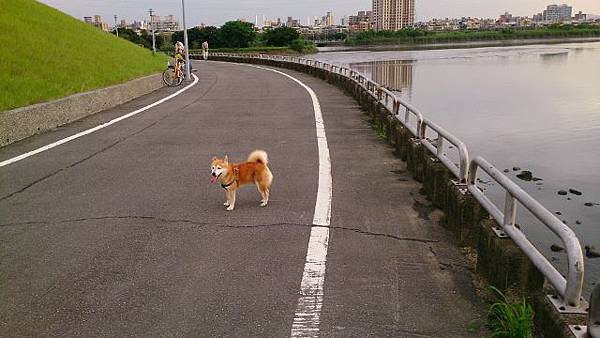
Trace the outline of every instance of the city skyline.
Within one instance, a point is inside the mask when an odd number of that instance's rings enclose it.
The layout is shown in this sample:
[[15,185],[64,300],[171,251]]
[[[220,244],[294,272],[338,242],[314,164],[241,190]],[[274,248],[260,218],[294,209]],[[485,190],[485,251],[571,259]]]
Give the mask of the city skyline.
[[[307,17],[321,16],[328,12],[334,12],[336,23],[343,17],[355,13],[360,10],[371,10],[372,0],[332,0],[328,2],[310,0],[300,3],[289,0],[253,0],[249,1],[229,0],[209,0],[199,3],[188,1],[186,2],[187,20],[190,27],[203,23],[209,25],[220,25],[227,21],[243,18],[253,23],[256,15],[264,15],[270,19],[293,17],[299,19],[303,23]],[[476,17],[496,17],[501,13],[508,11],[515,15],[522,16],[530,16],[542,11],[547,5],[565,3],[573,7],[573,12],[581,11],[591,14],[600,15],[600,1],[594,0],[555,1],[543,0],[529,0],[524,2],[517,0],[498,1],[494,3],[485,3],[474,0],[416,0],[416,21],[422,21],[435,18]],[[149,15],[147,11],[151,8],[162,17],[172,14],[181,21],[181,1],[177,0],[162,1],[156,0],[78,0],[76,4],[71,0],[41,0],[41,2],[49,5],[80,19],[85,16],[100,15],[108,22],[112,22],[113,15],[118,15],[119,20],[124,19],[128,21],[148,19]]]

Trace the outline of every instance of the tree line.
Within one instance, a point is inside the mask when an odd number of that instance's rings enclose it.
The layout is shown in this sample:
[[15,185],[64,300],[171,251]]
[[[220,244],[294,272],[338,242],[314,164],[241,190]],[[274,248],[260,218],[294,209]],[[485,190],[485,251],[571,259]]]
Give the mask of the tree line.
[[[308,48],[314,48],[312,44],[305,41],[296,30],[290,27],[279,27],[260,33],[256,31],[252,23],[237,21],[231,21],[218,28],[213,26],[199,27],[195,27],[187,30],[188,36],[188,41],[191,50],[200,49],[204,41],[207,41],[211,49],[220,49],[268,47],[288,47],[302,53]],[[156,34],[156,45],[159,50],[166,52],[172,52],[176,41],[184,42],[184,31],[180,31],[172,33],[164,33]],[[119,36],[147,48],[152,48],[152,36],[146,31],[142,31],[140,35],[129,29],[119,29]]]

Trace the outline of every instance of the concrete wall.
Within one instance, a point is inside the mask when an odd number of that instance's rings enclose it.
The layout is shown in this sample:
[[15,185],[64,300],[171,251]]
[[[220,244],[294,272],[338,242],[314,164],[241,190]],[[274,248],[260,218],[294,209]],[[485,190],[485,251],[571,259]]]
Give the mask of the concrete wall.
[[545,281],[543,276],[532,263],[510,239],[500,239],[491,229],[498,226],[479,203],[467,192],[466,187],[453,181],[453,176],[446,167],[442,164],[422,145],[418,139],[381,105],[375,97],[353,81],[341,75],[304,65],[283,61],[225,57],[212,57],[213,60],[261,64],[292,69],[313,75],[337,86],[356,99],[370,119],[379,134],[384,135],[390,144],[394,146],[396,155],[407,163],[408,170],[417,181],[422,182],[424,191],[435,205],[446,214],[444,226],[454,234],[461,246],[468,247],[477,255],[476,272],[491,285],[520,298],[524,297],[533,305],[535,313],[534,321],[537,337],[572,337],[567,325],[580,325],[585,323],[585,315],[559,315],[545,295],[553,292]]
[[164,86],[161,73],[130,81],[126,83],[70,96],[50,102],[42,103],[7,111],[0,112],[0,147],[4,146],[31,136],[60,126],[98,112],[114,107],[160,88]]

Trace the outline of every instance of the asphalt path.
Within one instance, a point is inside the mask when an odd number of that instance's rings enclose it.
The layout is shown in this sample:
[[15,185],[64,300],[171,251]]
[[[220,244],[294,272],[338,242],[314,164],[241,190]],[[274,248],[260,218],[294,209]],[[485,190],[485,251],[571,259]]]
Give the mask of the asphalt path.
[[[289,337],[297,310],[319,184],[319,156],[313,103],[307,90],[286,76],[251,66],[201,61],[193,66],[200,81],[183,94],[130,118],[70,142],[0,168],[0,324],[0,336],[273,337]],[[284,71],[314,90],[321,106],[331,159],[333,194],[323,305],[316,335],[347,337],[385,336],[404,337],[457,337],[482,335],[476,326],[486,312],[473,287],[468,263],[418,192],[420,186],[406,175],[405,165],[393,156],[391,149],[375,136],[354,100],[329,84],[298,72]],[[235,211],[229,212],[224,208],[225,192],[217,185],[209,185],[209,162],[212,156],[226,156],[240,162],[254,149],[267,150],[274,178],[269,206],[261,209],[259,192],[252,186],[239,191]],[[157,101],[180,89],[165,88],[110,110],[0,149],[0,162],[96,126]]]

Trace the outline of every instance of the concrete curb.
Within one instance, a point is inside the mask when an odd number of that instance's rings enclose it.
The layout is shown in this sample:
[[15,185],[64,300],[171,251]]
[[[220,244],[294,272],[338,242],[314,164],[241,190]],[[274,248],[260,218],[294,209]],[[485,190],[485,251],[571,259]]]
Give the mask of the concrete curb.
[[164,86],[161,73],[140,78],[121,84],[77,94],[60,99],[7,111],[0,112],[0,148],[33,135],[41,133],[104,110],[109,109],[156,90]]

